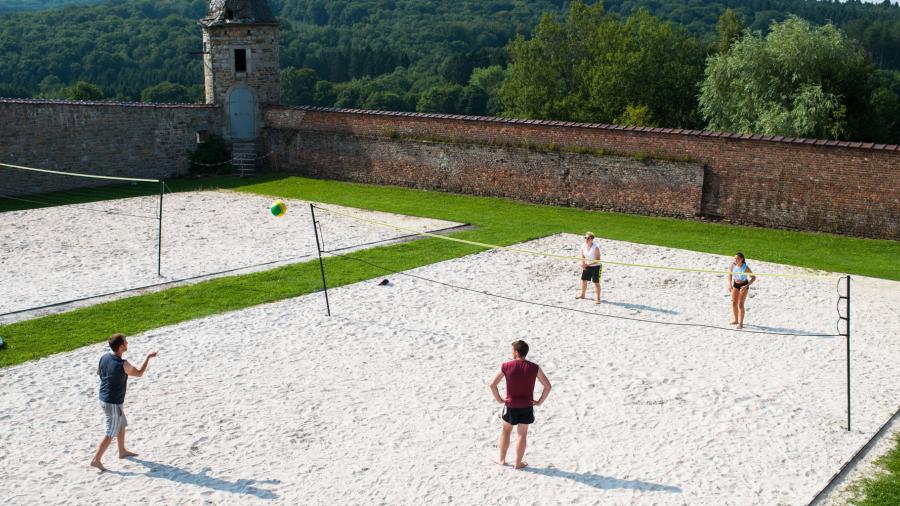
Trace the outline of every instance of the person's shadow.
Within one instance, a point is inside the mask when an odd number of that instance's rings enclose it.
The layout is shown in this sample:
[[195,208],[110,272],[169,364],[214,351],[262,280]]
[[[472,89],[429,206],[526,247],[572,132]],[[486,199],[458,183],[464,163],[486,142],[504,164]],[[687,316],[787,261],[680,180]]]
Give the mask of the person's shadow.
[[781,327],[773,327],[749,324],[744,324],[744,328],[748,330],[756,330],[764,332],[769,332],[777,334],[786,334],[796,336],[809,336],[827,338],[825,339],[836,337],[832,335],[822,335],[825,333],[812,331]]
[[677,311],[649,306],[642,304],[620,302],[608,300],[604,300],[603,303],[609,305],[621,307],[627,309],[642,311],[646,311],[659,313],[673,315],[681,314]]
[[252,495],[261,499],[277,499],[278,495],[271,491],[253,486],[257,484],[279,484],[281,480],[267,480],[241,479],[231,482],[207,475],[211,468],[205,468],[198,473],[192,473],[174,466],[158,463],[137,458],[131,457],[127,460],[138,463],[148,468],[147,473],[132,473],[153,478],[159,478],[231,493]]
[[590,486],[594,488],[603,490],[612,489],[631,489],[649,492],[664,492],[681,493],[682,489],[675,486],[658,484],[639,480],[625,480],[586,472],[582,473],[576,473],[553,468],[540,468],[528,466],[520,470],[527,472],[551,477],[567,479]]

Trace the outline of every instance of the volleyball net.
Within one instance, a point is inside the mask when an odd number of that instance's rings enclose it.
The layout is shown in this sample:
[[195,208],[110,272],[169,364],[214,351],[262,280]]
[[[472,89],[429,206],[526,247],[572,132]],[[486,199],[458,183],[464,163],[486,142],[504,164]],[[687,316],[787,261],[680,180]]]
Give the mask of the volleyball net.
[[[731,302],[724,289],[730,270],[700,264],[688,266],[653,263],[654,253],[665,258],[664,248],[629,243],[635,251],[652,250],[631,262],[604,252],[601,258],[601,281],[603,301],[600,305],[587,305],[570,300],[577,289],[581,258],[571,236],[529,241],[528,245],[499,245],[439,234],[424,232],[320,204],[310,204],[319,252],[322,282],[327,314],[331,315],[332,305],[328,298],[327,272],[322,258],[333,258],[365,265],[384,274],[429,284],[460,294],[468,294],[475,298],[492,298],[515,304],[534,306],[562,315],[568,313],[579,317],[633,322],[637,325],[669,326],[684,329],[692,328],[704,331],[748,334],[760,336],[811,338],[846,338],[846,347],[848,431],[850,426],[850,314],[850,276],[782,266],[757,267],[747,276],[755,276],[759,286],[764,286],[764,294],[748,304],[748,320],[756,319],[756,306],[767,306],[770,313],[766,324],[746,324],[742,330],[721,321],[724,312],[730,316]],[[390,257],[373,261],[363,252],[347,253],[326,249],[322,222],[338,217],[353,220],[374,227],[388,228],[407,235],[479,247],[493,267],[482,269],[486,277],[462,279],[444,270],[430,274],[428,269],[406,269],[391,265]],[[491,276],[492,271],[524,269],[547,274],[541,279],[530,280],[532,290],[522,281],[514,282]],[[760,304],[771,295],[779,300]],[[545,287],[534,287],[534,282],[545,283]],[[627,300],[636,293],[641,294],[638,299]],[[651,303],[657,298],[665,300],[657,304]],[[588,299],[593,289],[588,286]]]
[[[158,179],[124,177],[84,172],[73,172],[5,163],[0,163],[0,212],[13,214],[6,216],[2,233],[6,247],[19,250],[10,252],[19,262],[33,265],[21,275],[55,276],[66,277],[63,273],[53,271],[66,265],[79,264],[90,265],[89,248],[78,246],[85,243],[111,252],[122,251],[119,255],[111,254],[110,258],[123,264],[112,266],[111,273],[131,268],[140,260],[134,257],[135,251],[146,258],[145,270],[153,269],[158,277],[162,275],[163,218],[165,183]],[[41,209],[41,213],[25,213],[34,209]],[[130,243],[135,248],[123,248],[124,243]],[[35,253],[35,245],[44,250]]]

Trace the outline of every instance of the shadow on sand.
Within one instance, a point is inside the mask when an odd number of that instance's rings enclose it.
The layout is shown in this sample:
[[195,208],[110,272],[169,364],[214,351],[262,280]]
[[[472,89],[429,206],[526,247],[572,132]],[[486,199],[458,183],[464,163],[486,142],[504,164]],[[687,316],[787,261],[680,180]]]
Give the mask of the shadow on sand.
[[[207,475],[211,468],[205,468],[198,473],[194,473],[172,466],[132,457],[127,460],[138,463],[148,468],[147,473],[130,473],[130,475],[146,476],[152,478],[159,478],[230,493],[251,495],[261,499],[277,499],[278,495],[271,491],[252,486],[258,484],[279,484],[281,480],[266,480],[242,479],[231,482]],[[126,474],[122,471],[115,474]]]
[[550,477],[567,479],[590,486],[594,488],[603,490],[612,489],[631,489],[649,492],[664,492],[681,493],[682,489],[676,486],[664,485],[637,480],[625,480],[586,472],[582,473],[569,472],[554,468],[540,468],[528,466],[520,470]]
[[673,310],[653,307],[641,304],[619,302],[607,300],[603,300],[603,304],[620,307],[627,309],[641,311],[646,311],[672,315],[677,315],[681,313]]
[[749,324],[745,323],[744,328],[748,330],[762,331],[767,332],[785,334],[793,336],[806,336],[819,337],[827,339],[837,337],[833,335],[821,335],[825,332],[820,332],[781,327],[773,327]]

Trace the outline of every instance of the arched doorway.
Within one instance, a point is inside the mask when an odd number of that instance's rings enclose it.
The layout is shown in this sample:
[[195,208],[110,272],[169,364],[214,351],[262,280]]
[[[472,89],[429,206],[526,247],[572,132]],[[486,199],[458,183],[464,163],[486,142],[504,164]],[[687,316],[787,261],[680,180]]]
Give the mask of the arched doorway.
[[246,140],[255,138],[256,130],[256,106],[255,99],[250,89],[244,86],[240,86],[232,89],[229,95],[228,103],[229,109],[229,131],[231,139],[237,139]]

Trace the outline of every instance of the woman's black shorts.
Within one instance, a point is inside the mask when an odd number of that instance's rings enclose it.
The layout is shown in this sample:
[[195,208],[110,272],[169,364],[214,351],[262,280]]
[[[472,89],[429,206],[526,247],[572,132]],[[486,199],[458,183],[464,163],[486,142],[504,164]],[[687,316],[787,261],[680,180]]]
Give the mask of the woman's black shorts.
[[740,290],[742,288],[749,285],[749,281],[740,282],[734,281],[733,284],[733,288],[736,289]]
[[589,266],[582,271],[581,278],[582,281],[591,281],[594,283],[599,283],[599,279],[601,270],[601,266],[597,265],[598,266]]
[[532,424],[535,420],[533,411],[533,407],[517,408],[506,407],[502,416],[502,419],[506,422],[512,425],[523,424]]

